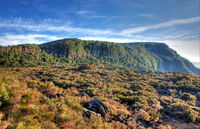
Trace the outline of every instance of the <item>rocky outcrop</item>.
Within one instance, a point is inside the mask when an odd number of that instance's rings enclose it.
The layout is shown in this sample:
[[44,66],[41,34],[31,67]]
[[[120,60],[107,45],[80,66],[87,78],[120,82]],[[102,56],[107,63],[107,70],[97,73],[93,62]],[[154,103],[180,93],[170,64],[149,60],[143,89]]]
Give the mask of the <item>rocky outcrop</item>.
[[93,100],[85,104],[84,105],[85,108],[99,114],[101,114],[101,116],[104,116],[102,117],[106,116],[107,113],[109,113],[109,109],[108,108],[101,100],[97,99],[93,99]]

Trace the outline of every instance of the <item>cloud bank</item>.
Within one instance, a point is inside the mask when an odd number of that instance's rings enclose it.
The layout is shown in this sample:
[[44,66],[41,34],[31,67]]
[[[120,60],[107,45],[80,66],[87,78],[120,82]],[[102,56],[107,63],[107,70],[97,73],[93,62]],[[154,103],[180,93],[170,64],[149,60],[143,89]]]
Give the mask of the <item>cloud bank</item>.
[[45,23],[43,24],[37,24],[33,22],[28,22],[16,19],[18,20],[14,21],[16,20],[11,21],[7,20],[0,23],[0,28],[11,28],[19,30],[19,29],[31,31],[40,32],[46,31],[57,32],[62,32],[75,33],[87,35],[97,35],[122,36],[127,37],[137,33],[140,33],[149,30],[162,28],[167,27],[171,27],[176,25],[187,24],[191,23],[198,22],[200,21],[200,17],[194,17],[192,18],[184,19],[172,20],[151,25],[146,26],[142,26],[131,28],[124,29],[120,31],[117,32],[113,30],[109,29],[96,29],[88,28],[74,27],[71,25],[57,25]]

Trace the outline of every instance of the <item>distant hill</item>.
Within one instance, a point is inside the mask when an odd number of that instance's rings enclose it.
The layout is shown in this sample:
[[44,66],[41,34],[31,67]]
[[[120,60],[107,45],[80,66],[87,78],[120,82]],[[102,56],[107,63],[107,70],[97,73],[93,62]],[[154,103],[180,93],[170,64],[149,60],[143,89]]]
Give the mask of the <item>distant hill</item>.
[[22,45],[7,47],[0,47],[0,66],[10,67],[17,66],[26,66],[49,65],[54,65],[66,63],[68,64],[85,63],[90,63],[92,62],[101,63],[114,68],[128,68],[139,71],[150,70],[164,72],[176,72],[185,73],[196,74],[200,75],[200,69],[196,68],[192,63],[187,60],[183,58],[165,44],[159,43],[131,43],[119,44],[110,42],[98,41],[86,41],[78,39],[70,38],[72,39],[66,39],[45,43],[38,45]]

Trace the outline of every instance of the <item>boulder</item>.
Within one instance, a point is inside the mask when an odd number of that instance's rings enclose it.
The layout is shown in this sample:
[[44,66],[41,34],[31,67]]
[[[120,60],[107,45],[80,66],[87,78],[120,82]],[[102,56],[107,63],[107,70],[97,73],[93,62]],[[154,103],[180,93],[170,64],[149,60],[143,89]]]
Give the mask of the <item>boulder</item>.
[[93,99],[93,100],[89,102],[84,105],[85,108],[99,114],[101,114],[101,116],[106,116],[107,113],[109,113],[108,107],[100,100],[98,99]]

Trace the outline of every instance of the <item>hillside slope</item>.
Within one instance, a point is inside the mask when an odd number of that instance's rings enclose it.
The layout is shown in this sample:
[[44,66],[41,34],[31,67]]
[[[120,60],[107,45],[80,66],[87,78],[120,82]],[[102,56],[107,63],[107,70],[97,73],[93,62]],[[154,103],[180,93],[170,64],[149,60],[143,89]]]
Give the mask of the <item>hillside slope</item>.
[[191,63],[187,60],[183,58],[174,51],[164,44],[152,43],[136,43],[118,44],[109,42],[97,41],[86,41],[78,39],[65,39],[46,43],[39,45],[25,45],[6,47],[0,47],[0,65],[9,67],[10,66],[26,66],[49,65],[61,64],[65,63],[69,64],[86,63],[97,62],[115,68],[130,68],[138,71],[145,70],[149,70],[165,72],[175,72],[195,74],[200,75],[200,69],[197,68]]
[[[47,67],[49,66],[35,67],[5,68],[0,68],[0,128],[3,129],[61,129],[200,129],[200,89],[199,76],[174,73],[156,73],[152,72],[146,73],[139,73],[131,71],[120,70],[116,70],[100,65],[96,64],[92,66],[76,65],[70,65],[62,67]],[[97,102],[104,106],[93,103]]]
[[127,43],[123,45],[128,46],[129,46],[133,47],[138,46],[146,48],[148,51],[154,54],[160,59],[158,63],[158,69],[164,72],[172,72],[189,73],[200,74],[200,69],[194,66],[191,62],[186,59],[182,57],[175,51],[167,46],[166,44],[162,43],[142,42],[136,42],[134,43]]
[[147,51],[145,48],[141,47],[125,47],[122,45],[109,42],[93,41],[85,41],[77,39],[63,39],[65,40],[60,40],[48,43],[42,44],[39,46],[46,52],[52,54],[58,57],[62,57],[63,56],[67,57],[69,62],[80,63],[98,62],[101,63],[114,67],[123,68],[130,68],[138,70],[142,70],[149,69],[155,70],[157,67],[157,60],[155,56]]

